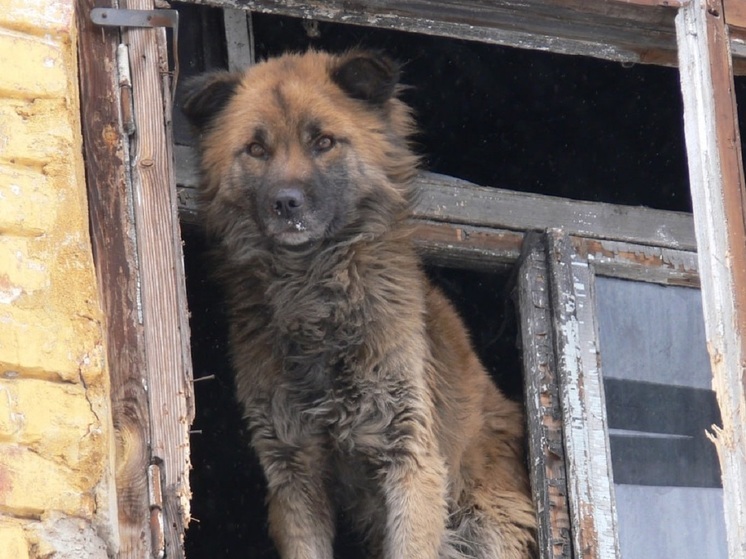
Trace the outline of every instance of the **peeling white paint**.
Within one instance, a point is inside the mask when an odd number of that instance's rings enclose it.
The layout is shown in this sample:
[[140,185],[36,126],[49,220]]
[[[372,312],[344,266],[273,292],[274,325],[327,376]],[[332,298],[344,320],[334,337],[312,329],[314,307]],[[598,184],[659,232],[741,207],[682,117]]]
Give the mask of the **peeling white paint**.
[[10,304],[17,300],[21,295],[24,291],[19,287],[12,287],[12,288],[0,290],[0,304]]

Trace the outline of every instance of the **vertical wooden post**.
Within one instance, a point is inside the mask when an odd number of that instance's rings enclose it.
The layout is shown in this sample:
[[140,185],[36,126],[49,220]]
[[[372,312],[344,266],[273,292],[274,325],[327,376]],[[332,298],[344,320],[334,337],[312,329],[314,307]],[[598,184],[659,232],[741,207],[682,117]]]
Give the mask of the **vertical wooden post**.
[[546,249],[540,235],[535,232],[528,232],[524,237],[518,275],[518,304],[521,327],[521,340],[524,368],[524,383],[526,395],[526,408],[531,481],[534,502],[537,507],[539,548],[542,559],[568,559],[572,557],[572,534],[569,509],[559,390],[554,352],[551,307],[549,293],[549,277],[546,259]]
[[[189,328],[183,258],[177,210],[171,129],[171,96],[168,69],[165,28],[122,28],[123,42],[129,46],[129,65],[132,78],[132,99],[134,130],[129,145],[129,169],[132,185],[134,225],[140,276],[140,304],[145,362],[143,381],[146,386],[150,419],[150,466],[142,474],[150,481],[149,492],[152,540],[151,556],[178,559],[183,557],[184,532],[189,519],[189,429],[194,417],[191,359],[189,351]],[[152,10],[154,0],[122,0],[119,7],[138,10]]]
[[708,348],[713,374],[713,384],[721,411],[723,428],[712,427],[722,472],[729,557],[746,557],[746,395],[744,388],[746,369],[746,192],[737,118],[728,32],[723,19],[722,0],[693,0],[679,11],[676,21],[689,169]]
[[93,7],[113,7],[94,0],[80,0],[77,6],[78,42],[83,135],[92,241],[97,272],[106,319],[107,362],[110,376],[113,423],[116,435],[116,478],[119,544],[118,557],[122,559],[143,559],[151,556],[147,470],[149,460],[150,426],[147,391],[144,381],[146,368],[144,335],[139,309],[141,280],[133,215],[133,199],[128,166],[128,140],[122,129],[119,112],[120,100],[117,71],[117,47],[119,43],[119,29],[94,27],[88,15]]
[[[151,417],[151,461],[159,468],[150,470],[161,474],[162,489],[165,550],[158,550],[160,536],[154,535],[154,556],[164,553],[170,559],[182,558],[184,533],[190,517],[189,460],[189,429],[194,417],[191,360],[189,352],[189,331],[182,249],[177,210],[171,126],[171,97],[165,50],[165,29],[123,28],[124,41],[129,47],[135,129],[131,143],[131,167],[138,252],[142,278],[141,291],[149,408]],[[153,0],[124,0],[120,6],[129,9],[154,9]]]
[[238,72],[244,70],[255,63],[255,50],[253,28],[252,14],[249,10],[230,8],[225,8],[223,11],[226,43],[228,59],[228,70],[232,72]]
[[592,297],[592,273],[587,262],[574,257],[569,238],[562,230],[550,230],[548,234],[548,256],[557,375],[560,386],[560,399],[563,417],[563,432],[568,471],[567,475],[568,497],[573,528],[575,555],[576,559],[612,559],[620,557],[616,522],[615,499],[612,477],[605,402],[598,355],[598,337]]

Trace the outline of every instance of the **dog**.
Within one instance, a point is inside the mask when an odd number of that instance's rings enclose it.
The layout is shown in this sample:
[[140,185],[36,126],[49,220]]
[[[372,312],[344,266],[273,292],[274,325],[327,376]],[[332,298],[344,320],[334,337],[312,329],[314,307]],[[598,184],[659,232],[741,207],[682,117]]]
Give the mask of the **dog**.
[[412,184],[420,162],[409,146],[415,127],[411,111],[400,99],[399,64],[377,52],[354,50],[339,55],[315,51],[287,54],[258,63],[242,73],[210,72],[194,78],[187,86],[182,109],[199,134],[201,169],[200,206],[206,231],[217,247],[216,273],[225,289],[236,390],[267,482],[269,531],[282,559],[332,559],[338,517],[349,520],[371,558],[400,559],[472,558],[525,559],[535,552],[536,527],[524,457],[522,410],[498,390],[477,358],[462,321],[440,290],[427,280],[411,241],[412,227],[407,220],[417,196]]

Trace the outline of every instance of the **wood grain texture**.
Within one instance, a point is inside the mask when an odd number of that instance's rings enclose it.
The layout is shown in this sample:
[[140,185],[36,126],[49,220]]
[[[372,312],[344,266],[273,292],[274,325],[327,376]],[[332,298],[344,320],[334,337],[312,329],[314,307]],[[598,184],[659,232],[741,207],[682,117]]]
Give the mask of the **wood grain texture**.
[[150,556],[149,519],[146,471],[148,466],[150,428],[147,395],[143,381],[145,368],[144,337],[139,313],[140,301],[139,294],[140,273],[136,248],[132,204],[133,200],[127,164],[128,146],[119,118],[119,96],[116,67],[116,49],[119,42],[118,30],[95,28],[87,16],[91,8],[102,5],[91,0],[81,0],[77,10],[79,34],[78,43],[84,146],[93,250],[106,320],[107,360],[111,384],[112,413],[116,439],[116,480],[119,526],[119,558],[124,559],[139,559]]
[[674,11],[669,8],[645,6],[618,2],[587,2],[583,0],[523,0],[476,1],[456,0],[439,1],[421,0],[396,1],[392,0],[348,2],[343,0],[301,2],[297,0],[198,0],[199,3],[319,20],[403,30],[432,35],[438,35],[518,47],[589,56],[627,62],[675,63],[675,35],[673,29]]
[[564,441],[567,463],[568,497],[573,528],[575,557],[579,559],[611,559],[620,557],[616,525],[610,454],[602,379],[599,365],[597,325],[594,313],[592,275],[587,262],[575,255],[568,237],[562,231],[549,231],[548,253],[552,320],[560,395]]
[[707,340],[713,374],[713,383],[722,415],[723,429],[713,429],[723,477],[724,501],[729,557],[746,557],[746,453],[746,369],[746,251],[746,192],[727,32],[723,19],[723,4],[718,0],[693,0],[677,17],[681,79],[684,102],[685,131],[696,234],[700,249],[698,253]]
[[[375,1],[315,0],[304,2],[297,0],[195,0],[196,3],[311,19],[408,31],[425,34],[451,37],[516,47],[593,57],[629,63],[648,63],[674,66],[677,62],[674,21],[675,9],[685,2],[677,0],[598,0],[591,2],[584,0],[474,0],[411,0],[404,2],[392,0]],[[737,61],[737,73],[746,73],[746,59]]]
[[[183,557],[183,536],[189,517],[189,428],[194,418],[191,362],[189,351],[189,331],[182,252],[177,210],[172,148],[169,79],[166,60],[165,33],[163,29],[132,29],[124,29],[124,40],[129,45],[136,130],[131,142],[131,158],[134,210],[141,275],[142,306],[148,395],[151,418],[151,461],[159,465],[162,477],[166,556],[172,559]],[[153,0],[127,0],[122,7],[130,9],[153,9]]]
[[526,235],[518,270],[518,295],[517,302],[521,326],[520,334],[522,351],[528,434],[528,445],[533,501],[537,507],[539,548],[543,559],[572,558],[572,536],[567,489],[567,478],[562,428],[562,412],[560,407],[559,390],[554,352],[551,305],[549,299],[549,283],[546,250],[540,234],[533,232]]

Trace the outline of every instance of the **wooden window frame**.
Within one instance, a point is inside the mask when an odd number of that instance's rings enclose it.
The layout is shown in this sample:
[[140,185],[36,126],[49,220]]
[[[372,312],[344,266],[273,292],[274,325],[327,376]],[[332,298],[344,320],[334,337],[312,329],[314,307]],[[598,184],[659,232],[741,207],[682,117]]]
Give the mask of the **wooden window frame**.
[[[467,261],[476,268],[518,261],[534,281],[556,281],[564,264],[551,258],[552,250],[567,254],[585,254],[594,264],[624,275],[639,265],[663,278],[692,279],[689,270],[667,270],[669,263],[697,246],[706,322],[716,392],[725,424],[716,439],[726,497],[725,510],[730,556],[746,556],[746,458],[740,450],[746,438],[744,385],[746,294],[735,287],[746,285],[746,235],[743,170],[733,91],[733,73],[746,74],[746,10],[735,0],[530,0],[519,5],[503,0],[468,5],[452,0],[401,5],[397,2],[359,2],[353,6],[342,0],[308,4],[277,0],[196,0],[226,8],[226,22],[250,16],[248,10],[404,30],[563,53],[588,55],[621,61],[679,65],[681,69],[694,217],[634,208],[616,221],[620,208],[482,188],[427,174],[420,178],[425,194],[415,216],[420,226],[417,241],[428,256],[443,263]],[[170,83],[164,30],[107,30],[93,26],[88,16],[94,0],[79,0],[78,13],[83,124],[93,243],[107,319],[108,360],[111,372],[113,417],[117,436],[117,484],[121,557],[183,557],[183,533],[189,517],[189,426],[194,415],[182,257],[176,216],[177,192],[171,146]],[[578,530],[588,516],[573,519],[575,556],[606,558],[607,532],[600,521]],[[128,92],[116,75],[118,44],[129,45],[136,130],[133,136],[124,132]],[[549,457],[557,449],[555,414],[538,406],[534,411],[550,437],[538,440],[537,450]],[[548,557],[565,557],[568,527],[559,523],[546,533],[543,545]],[[552,229],[544,257],[521,248],[525,231]],[[554,485],[554,502],[546,501],[546,511],[563,510],[559,479],[546,474],[543,482]],[[183,220],[189,220],[191,191],[188,185],[177,193]],[[123,0],[122,8],[153,9],[154,0]],[[592,493],[593,483],[587,489],[567,487],[565,502]],[[547,365],[547,347],[538,347],[533,358],[541,366]],[[232,47],[252,50],[250,33]],[[601,212],[595,226],[586,225],[587,212]],[[563,372],[563,354],[555,349],[557,373]],[[189,156],[176,147],[175,159],[183,163]],[[590,496],[590,504],[604,508],[605,502]],[[549,472],[565,463],[553,458]],[[563,450],[575,451],[565,436]],[[491,211],[483,204],[488,198],[496,204]],[[649,250],[660,260],[651,267]],[[554,331],[555,342],[569,331]],[[549,288],[564,294],[559,284]],[[232,33],[244,33],[240,24]]]
[[[189,431],[194,413],[188,315],[171,140],[171,89],[165,28],[97,27],[89,18],[92,8],[115,7],[113,0],[106,5],[94,0],[79,0],[77,7],[79,68],[84,148],[93,251],[106,319],[106,346],[111,385],[112,417],[116,437],[115,460],[118,525],[112,527],[118,535],[120,558],[183,558],[183,536],[189,517]],[[152,0],[120,0],[117,7],[131,9],[153,9]],[[126,67],[131,73],[131,83],[125,82],[117,70]]]
[[575,556],[601,558],[620,557],[608,427],[604,392],[595,289],[595,278],[599,275],[636,281],[693,287],[700,287],[696,252],[613,241],[602,241],[570,236],[561,231],[554,230],[547,233],[546,245],[552,305],[560,400],[563,418],[564,450],[566,455],[568,474],[568,492],[572,522]]

